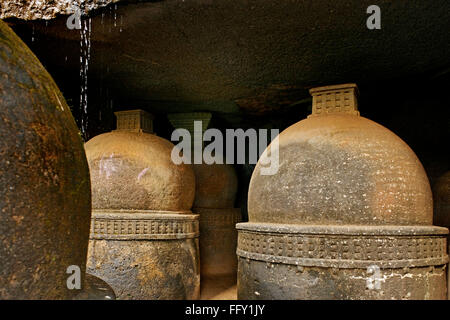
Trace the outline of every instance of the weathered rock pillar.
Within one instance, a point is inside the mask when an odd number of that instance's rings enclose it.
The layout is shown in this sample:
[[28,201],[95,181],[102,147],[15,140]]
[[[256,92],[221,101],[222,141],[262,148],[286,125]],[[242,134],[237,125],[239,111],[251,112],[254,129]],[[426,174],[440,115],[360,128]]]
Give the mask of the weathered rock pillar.
[[[435,225],[450,228],[450,171],[448,171],[437,180],[433,187],[434,211],[434,221],[433,221]],[[450,268],[448,268],[448,288],[447,286],[448,294],[448,298],[450,301]],[[448,252],[450,252],[450,247],[449,238],[447,238]]]
[[432,198],[428,179],[420,162],[414,153],[400,138],[384,127],[368,119],[359,116],[357,109],[357,88],[353,83],[312,89],[313,102],[312,115],[284,130],[276,140],[279,144],[279,171],[273,175],[260,175],[261,163],[276,143],[272,142],[263,154],[253,173],[250,184],[248,205],[249,223],[238,224],[238,299],[446,299],[447,228],[432,226]]
[[[85,277],[85,269],[91,210],[91,198],[88,166],[78,129],[63,96],[51,77],[33,54],[8,26],[0,20],[0,226],[0,299],[69,299],[79,297],[101,299],[114,299],[114,294],[106,284],[92,276]],[[68,289],[67,282],[69,276],[66,272],[69,266],[79,266],[82,290]]]
[[[235,226],[241,219],[241,213],[239,208],[234,208],[235,197],[237,190],[237,176],[233,166],[225,164],[207,164],[202,162],[198,164],[193,164],[196,181],[196,193],[192,211],[200,215],[200,245],[201,277],[206,278],[215,278],[220,277],[227,278],[231,283],[235,283],[237,268],[236,246],[237,242],[237,232]],[[194,136],[196,135],[202,139],[204,132],[207,128],[211,117],[211,113],[180,113],[176,114],[169,114],[168,118],[174,127],[186,129],[190,132],[192,140],[191,146],[194,147]],[[194,121],[202,122],[201,130],[196,132]],[[201,152],[203,149],[203,140],[201,144]]]
[[88,258],[88,270],[109,283],[115,291],[118,299],[195,299],[199,297],[200,283],[198,236],[199,236],[198,215],[192,214],[191,209],[195,192],[195,177],[190,165],[175,165],[171,158],[171,152],[174,145],[168,141],[152,134],[152,119],[150,114],[140,110],[117,112],[117,130],[97,136],[86,143],[85,147],[91,174],[93,209]]

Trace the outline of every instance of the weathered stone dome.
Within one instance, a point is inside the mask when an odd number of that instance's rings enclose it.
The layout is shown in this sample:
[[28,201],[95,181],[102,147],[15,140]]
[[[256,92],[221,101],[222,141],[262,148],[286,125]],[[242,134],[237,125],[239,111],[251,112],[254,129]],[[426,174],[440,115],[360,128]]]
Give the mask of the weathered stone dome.
[[90,184],[88,166],[78,129],[63,96],[51,77],[33,54],[5,23],[0,22],[0,225],[0,299],[61,299],[74,297],[80,290],[68,290],[66,284],[67,278],[66,269],[73,264],[79,267],[84,278],[91,212]]
[[[265,222],[297,224],[415,225],[432,225],[433,207],[430,186],[425,172],[419,160],[409,146],[393,133],[384,127],[368,119],[359,116],[356,107],[345,112],[327,109],[328,99],[335,99],[330,95],[325,96],[315,95],[313,90],[313,113],[310,117],[291,126],[279,135],[279,171],[273,175],[260,175],[261,159],[257,164],[250,183],[248,202],[249,220],[253,222]],[[341,104],[347,103],[352,96],[342,98]],[[339,97],[331,102],[339,104]],[[262,157],[266,157],[267,149]]]
[[91,139],[85,144],[85,148],[91,173],[92,193],[92,203],[94,209],[117,209],[182,211],[191,209],[195,194],[195,177],[191,167],[183,164],[179,165],[174,164],[171,158],[171,152],[174,145],[170,142],[153,134],[121,130],[116,130],[109,133],[102,134]]

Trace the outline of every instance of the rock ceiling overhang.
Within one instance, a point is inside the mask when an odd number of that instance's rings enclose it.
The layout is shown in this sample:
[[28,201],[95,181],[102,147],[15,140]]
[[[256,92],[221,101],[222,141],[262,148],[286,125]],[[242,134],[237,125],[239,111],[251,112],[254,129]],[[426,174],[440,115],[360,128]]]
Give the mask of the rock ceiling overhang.
[[[251,113],[258,113],[310,103],[307,89],[313,86],[356,81],[360,86],[375,82],[381,84],[393,79],[407,79],[427,73],[448,72],[450,68],[450,2],[446,0],[427,2],[420,0],[401,1],[377,0],[382,12],[381,30],[368,30],[366,25],[368,1],[352,0],[348,1],[302,0],[279,1],[269,0],[250,0],[244,1],[206,0],[123,1],[107,8],[99,8],[115,0],[85,0],[86,7],[98,8],[89,14],[92,21],[92,46],[89,73],[91,84],[94,78],[100,78],[103,85],[123,101],[138,106],[152,105],[166,111],[175,112],[192,105],[190,109],[219,110],[244,110]],[[49,69],[56,69],[77,74],[80,69],[80,32],[66,29],[66,16],[59,16],[47,23],[17,21],[31,28],[31,23],[37,39],[32,45],[33,50]],[[54,0],[54,10],[48,7],[48,17],[67,11],[63,4],[71,1]],[[9,4],[20,4],[20,0],[2,0],[2,10]],[[23,7],[20,11],[25,18],[27,9]]]
[[35,20],[40,19],[47,20],[52,19],[60,15],[68,15],[76,12],[77,8],[81,8],[83,13],[87,13],[106,6],[112,3],[124,2],[124,0],[2,0],[0,4],[0,19],[15,18],[26,20]]

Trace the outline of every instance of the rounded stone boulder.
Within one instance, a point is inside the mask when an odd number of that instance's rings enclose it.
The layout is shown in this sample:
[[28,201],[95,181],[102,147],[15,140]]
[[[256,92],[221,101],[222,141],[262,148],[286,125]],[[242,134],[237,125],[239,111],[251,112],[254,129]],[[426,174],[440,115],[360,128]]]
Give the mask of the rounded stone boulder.
[[0,299],[69,299],[78,294],[79,290],[68,290],[66,283],[68,275],[65,270],[72,265],[80,266],[83,284],[88,245],[91,203],[89,172],[81,138],[74,120],[63,96],[51,77],[33,54],[5,23],[0,20],[0,182],[1,188],[0,197]]

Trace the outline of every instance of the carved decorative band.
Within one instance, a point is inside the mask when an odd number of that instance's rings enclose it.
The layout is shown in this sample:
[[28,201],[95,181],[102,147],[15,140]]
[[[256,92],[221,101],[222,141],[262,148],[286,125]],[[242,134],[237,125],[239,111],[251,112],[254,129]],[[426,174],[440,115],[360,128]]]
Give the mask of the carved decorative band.
[[239,232],[237,255],[244,258],[275,263],[289,264],[301,266],[309,266],[339,268],[366,268],[371,265],[376,265],[382,268],[397,268],[442,265],[448,263],[446,229],[437,227],[398,227],[399,232],[394,232],[395,226],[384,227],[380,226],[367,228],[363,227],[329,227],[325,226],[281,228],[273,224],[258,224],[247,223],[236,225]]
[[193,211],[198,214],[199,214],[200,224],[208,227],[208,229],[219,228],[235,228],[235,225],[241,221],[241,213],[240,209],[234,208],[213,209],[205,208],[193,208]]
[[93,211],[91,223],[90,239],[101,240],[169,240],[195,238],[199,236],[199,226],[198,215],[187,214],[152,212],[114,211]]

